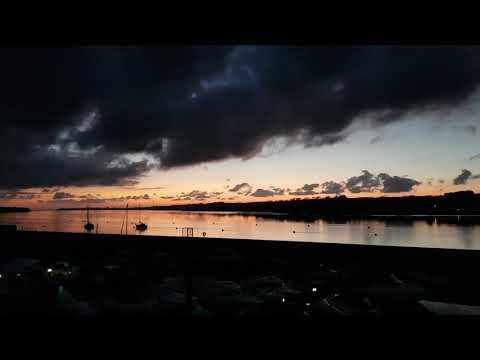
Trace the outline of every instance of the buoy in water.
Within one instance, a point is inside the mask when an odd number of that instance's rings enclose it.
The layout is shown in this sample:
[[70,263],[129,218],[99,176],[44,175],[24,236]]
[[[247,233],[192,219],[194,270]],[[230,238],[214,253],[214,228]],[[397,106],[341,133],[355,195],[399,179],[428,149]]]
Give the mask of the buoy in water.
[[375,233],[374,236],[377,236],[377,233]]
[[296,232],[294,229],[293,233],[295,234]]

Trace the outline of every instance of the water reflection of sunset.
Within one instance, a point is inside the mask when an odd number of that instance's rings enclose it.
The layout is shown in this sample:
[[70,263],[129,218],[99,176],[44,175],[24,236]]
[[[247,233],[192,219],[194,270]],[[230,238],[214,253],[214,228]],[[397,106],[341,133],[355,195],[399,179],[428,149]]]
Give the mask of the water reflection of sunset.
[[[144,210],[141,214],[142,221],[148,222],[148,229],[140,234],[167,236],[181,236],[183,227],[193,227],[195,237],[203,237],[203,232],[209,237],[219,237],[227,239],[278,240],[347,243],[359,244],[459,248],[480,249],[480,225],[463,226],[444,224],[429,224],[425,221],[398,222],[394,221],[364,220],[346,221],[342,223],[320,220],[305,222],[273,217],[263,217],[230,213],[173,212]],[[42,231],[73,232],[84,232],[83,226],[86,220],[85,211],[57,211],[45,210],[26,213],[12,213],[0,214],[0,224],[16,223],[20,228]],[[98,211],[92,210],[90,216],[91,222],[95,224],[99,233],[120,234],[125,212],[112,210]],[[129,212],[128,234],[139,233],[133,228],[140,216],[139,211],[133,210]]]

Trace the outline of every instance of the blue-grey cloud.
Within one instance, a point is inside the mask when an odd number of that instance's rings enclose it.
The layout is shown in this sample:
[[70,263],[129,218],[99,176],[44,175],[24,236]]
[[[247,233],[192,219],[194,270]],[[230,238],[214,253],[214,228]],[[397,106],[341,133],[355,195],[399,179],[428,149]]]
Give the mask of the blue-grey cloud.
[[314,191],[314,189],[319,187],[319,184],[306,184],[301,188],[299,188],[294,191],[290,191],[289,194],[291,195],[302,196],[306,196],[318,194],[318,192]]
[[362,175],[349,178],[346,182],[346,187],[349,191],[353,193],[368,192],[372,192],[380,186],[380,182],[376,176],[375,176],[367,170],[363,170]]
[[422,184],[419,181],[412,179],[404,177],[395,176],[391,176],[385,173],[381,173],[377,176],[383,186],[382,193],[395,193],[408,192],[412,191],[413,187]]
[[270,197],[275,195],[275,192],[271,191],[272,190],[267,190],[259,188],[255,192],[251,194],[251,196],[258,197]]
[[274,195],[284,195],[286,190],[286,189],[281,188],[273,186],[270,186],[270,189],[272,189],[274,193]]
[[383,140],[382,136],[378,135],[380,136],[376,136],[370,140],[369,144],[376,144],[382,141]]
[[252,186],[245,182],[244,183],[238,184],[233,187],[234,188],[229,189],[230,192],[235,192],[242,195],[248,195],[252,190]]
[[474,175],[473,175],[471,171],[464,168],[458,176],[454,178],[453,183],[455,185],[466,185],[469,180],[478,179],[480,178],[480,174]]
[[392,176],[386,173],[381,173],[376,176],[367,170],[363,170],[362,175],[349,178],[345,183],[345,189],[346,189],[353,193],[369,193],[377,191],[385,193],[393,193],[408,192],[412,191],[414,187],[419,185],[422,183],[414,179],[411,179],[405,176]]
[[344,192],[345,190],[345,185],[341,183],[339,183],[332,181],[329,181],[325,182],[321,185],[322,189],[321,194],[340,194]]
[[476,135],[477,127],[473,125],[469,124],[471,125],[464,125],[460,126],[460,125],[451,127],[456,131],[461,132],[471,135]]

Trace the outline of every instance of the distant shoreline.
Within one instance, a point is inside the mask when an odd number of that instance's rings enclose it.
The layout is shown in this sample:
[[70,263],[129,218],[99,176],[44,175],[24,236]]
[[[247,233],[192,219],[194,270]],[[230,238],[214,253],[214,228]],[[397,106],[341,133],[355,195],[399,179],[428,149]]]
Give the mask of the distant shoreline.
[[[349,198],[341,196],[319,199],[299,199],[280,201],[271,201],[240,203],[228,203],[222,202],[142,207],[132,207],[128,210],[148,210],[210,212],[223,213],[239,213],[254,214],[262,216],[283,216],[305,218],[363,218],[386,217],[437,217],[480,216],[480,194],[476,194],[471,191],[462,191],[454,193],[449,193],[439,196],[417,196],[395,197],[361,198]],[[121,210],[125,211],[125,207],[90,207],[90,210]],[[87,210],[84,208],[59,208],[58,211]]]

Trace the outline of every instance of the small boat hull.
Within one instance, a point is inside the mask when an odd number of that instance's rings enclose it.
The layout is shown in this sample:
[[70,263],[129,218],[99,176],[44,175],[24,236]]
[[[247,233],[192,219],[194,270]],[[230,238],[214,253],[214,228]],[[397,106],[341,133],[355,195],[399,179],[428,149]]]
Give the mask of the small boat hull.
[[142,223],[138,224],[135,225],[136,229],[136,230],[140,231],[144,231],[148,229],[146,228],[148,228],[146,224]]

